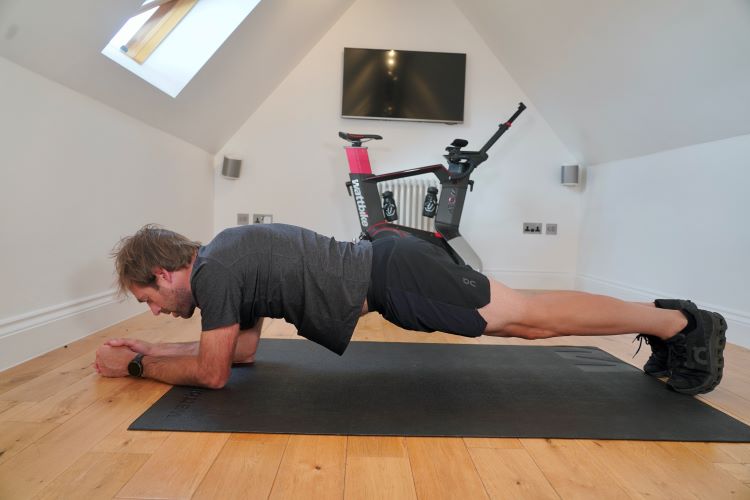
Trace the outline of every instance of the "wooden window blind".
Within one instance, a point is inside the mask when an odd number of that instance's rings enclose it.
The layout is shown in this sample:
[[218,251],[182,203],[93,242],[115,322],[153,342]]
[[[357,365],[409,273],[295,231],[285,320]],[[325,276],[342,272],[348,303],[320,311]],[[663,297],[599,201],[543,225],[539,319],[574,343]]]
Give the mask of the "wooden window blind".
[[144,63],[151,54],[196,4],[198,0],[155,0],[142,6],[135,16],[157,7],[148,19],[126,44],[121,47],[121,51],[140,64]]

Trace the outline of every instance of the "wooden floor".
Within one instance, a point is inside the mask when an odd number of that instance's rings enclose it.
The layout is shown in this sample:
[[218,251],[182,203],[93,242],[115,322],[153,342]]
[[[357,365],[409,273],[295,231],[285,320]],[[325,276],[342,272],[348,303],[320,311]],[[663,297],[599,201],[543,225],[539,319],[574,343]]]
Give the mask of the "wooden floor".
[[[164,341],[194,340],[198,337],[199,321],[150,316],[145,313],[0,374],[0,499],[54,498],[77,499],[110,498],[322,498],[418,498],[422,499],[527,498],[656,498],[695,499],[750,498],[750,444],[733,444],[535,439],[404,438],[149,432],[127,432],[126,427],[170,387],[149,380],[99,378],[91,366],[95,349],[107,338],[127,336]],[[721,387],[701,399],[750,424],[750,351],[730,345],[726,352],[727,366]],[[521,344],[526,341],[489,338],[467,339],[450,335],[403,332],[372,313],[361,320],[355,335],[355,340]],[[647,356],[648,346],[633,360],[633,335],[615,337],[554,339],[537,343],[596,346],[640,367]],[[272,320],[265,325],[263,337],[292,338],[295,330],[281,320]]]

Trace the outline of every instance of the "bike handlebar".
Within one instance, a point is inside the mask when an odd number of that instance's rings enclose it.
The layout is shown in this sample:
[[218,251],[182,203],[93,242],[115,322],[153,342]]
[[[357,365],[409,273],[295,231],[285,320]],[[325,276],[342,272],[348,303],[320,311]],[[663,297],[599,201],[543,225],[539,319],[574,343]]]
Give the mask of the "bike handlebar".
[[511,126],[515,120],[526,108],[525,104],[521,102],[516,112],[504,123],[500,125],[498,130],[488,141],[485,145],[480,151],[482,152],[486,152]]
[[511,126],[515,120],[526,108],[525,104],[520,102],[517,111],[505,122],[500,124],[498,129],[482,148],[478,151],[460,151],[460,148],[454,147],[447,147],[448,154],[444,156],[448,162],[452,180],[457,180],[467,176],[480,164],[488,159],[487,152],[494,144]]
[[[448,162],[448,169],[451,180],[458,180],[470,175],[473,170],[479,165],[488,159],[487,152],[494,144],[511,126],[518,117],[526,108],[525,104],[522,101],[513,115],[506,122],[499,124],[498,129],[479,151],[461,151],[461,148],[467,145],[467,141],[461,139],[457,139],[445,149],[449,152],[444,157]],[[363,142],[370,140],[380,140],[383,136],[371,134],[356,134],[343,132],[339,132],[339,137],[351,143],[352,146],[357,147],[361,146]]]
[[507,123],[512,124],[517,117],[526,109],[526,105],[522,102],[520,102],[519,105],[518,109],[512,116],[508,121]]

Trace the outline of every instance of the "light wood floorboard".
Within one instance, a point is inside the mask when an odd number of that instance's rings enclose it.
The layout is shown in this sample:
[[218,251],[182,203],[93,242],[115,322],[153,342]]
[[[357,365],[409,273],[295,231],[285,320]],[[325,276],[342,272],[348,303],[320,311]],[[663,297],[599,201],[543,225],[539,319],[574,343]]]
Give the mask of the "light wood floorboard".
[[[200,327],[199,319],[184,320],[143,314],[0,373],[0,499],[55,498],[321,498],[370,499],[501,498],[568,499],[601,498],[750,499],[750,444],[526,439],[428,438],[263,435],[127,431],[127,426],[171,387],[154,381],[99,378],[92,369],[94,351],[105,339],[128,336],[155,341],[196,341]],[[750,351],[730,344],[727,348],[725,377],[718,389],[700,399],[750,424]],[[529,341],[486,337],[471,339],[448,335],[406,332],[384,321],[378,314],[363,316],[355,333],[355,341],[421,342],[524,345]],[[636,357],[632,335],[613,337],[561,338],[536,341],[537,345],[589,345],[598,347],[639,368],[648,356],[649,347],[645,345]],[[265,323],[263,338],[297,338],[293,327],[278,319]]]

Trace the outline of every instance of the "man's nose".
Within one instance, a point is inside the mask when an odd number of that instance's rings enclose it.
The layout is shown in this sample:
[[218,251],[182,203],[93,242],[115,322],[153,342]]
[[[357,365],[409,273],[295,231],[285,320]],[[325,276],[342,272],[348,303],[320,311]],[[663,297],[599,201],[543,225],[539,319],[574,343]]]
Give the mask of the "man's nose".
[[162,309],[158,306],[152,303],[153,304],[149,304],[149,307],[151,311],[154,315],[159,315],[161,310]]

